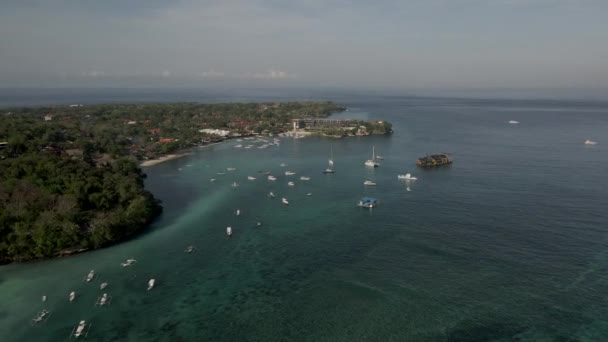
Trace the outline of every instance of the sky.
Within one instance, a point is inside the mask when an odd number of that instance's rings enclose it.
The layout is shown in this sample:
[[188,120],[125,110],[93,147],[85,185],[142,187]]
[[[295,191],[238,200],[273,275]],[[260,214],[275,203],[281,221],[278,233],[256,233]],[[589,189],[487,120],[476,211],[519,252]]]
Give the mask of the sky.
[[608,0],[306,0],[35,0],[1,0],[0,5],[0,87],[141,86],[163,87],[202,86],[291,87],[422,88],[608,88]]

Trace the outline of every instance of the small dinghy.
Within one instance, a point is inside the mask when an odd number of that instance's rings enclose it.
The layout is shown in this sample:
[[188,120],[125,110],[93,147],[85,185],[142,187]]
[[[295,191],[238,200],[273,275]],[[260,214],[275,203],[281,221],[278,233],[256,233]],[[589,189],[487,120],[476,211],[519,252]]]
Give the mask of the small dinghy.
[[235,211],[235,215],[238,216],[240,215],[240,209],[238,209]]
[[230,171],[234,171],[237,169],[233,167],[229,167],[225,170]]
[[75,291],[71,291],[73,292],[70,292],[69,297],[69,301],[72,302],[75,300],[76,295]]
[[97,306],[101,306],[110,305],[113,298],[106,293],[105,292],[102,296],[98,297],[98,298],[95,305]]
[[231,237],[232,233],[232,229],[230,226],[226,228],[226,233],[228,237]]
[[509,124],[519,124],[520,122],[515,120],[511,120],[510,119]]
[[214,182],[217,180],[213,178],[209,180],[211,181],[209,182]]
[[100,290],[104,290],[108,285],[108,283],[106,282],[104,282],[100,284]]
[[45,302],[47,298],[46,295],[44,295],[41,297],[41,301],[44,302]]
[[155,279],[153,278],[148,281],[148,285],[147,290],[150,291],[155,285]]
[[231,186],[234,188],[240,187],[239,186],[239,184],[237,182],[233,182]]

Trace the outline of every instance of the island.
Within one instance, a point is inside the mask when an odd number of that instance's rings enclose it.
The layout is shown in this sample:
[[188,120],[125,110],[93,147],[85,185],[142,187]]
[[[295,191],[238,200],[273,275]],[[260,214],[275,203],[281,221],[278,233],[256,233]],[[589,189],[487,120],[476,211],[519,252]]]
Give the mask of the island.
[[185,149],[218,142],[240,136],[308,133],[335,136],[386,134],[392,132],[390,123],[326,119],[333,113],[342,111],[346,108],[330,102],[286,102],[282,103],[239,103],[205,104],[194,103],[142,104],[61,105],[41,107],[0,109],[0,264],[73,254],[110,245],[128,238],[145,229],[162,211],[161,203],[144,186],[145,175],[140,167],[180,156]]

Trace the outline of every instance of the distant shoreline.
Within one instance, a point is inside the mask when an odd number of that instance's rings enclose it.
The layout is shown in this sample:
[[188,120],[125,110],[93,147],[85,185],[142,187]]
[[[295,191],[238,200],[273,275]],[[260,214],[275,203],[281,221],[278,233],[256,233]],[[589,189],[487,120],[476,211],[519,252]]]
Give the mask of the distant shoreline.
[[[153,166],[172,160],[178,159],[185,156],[192,154],[190,151],[195,147],[189,147],[191,148],[184,149],[175,153],[164,155],[154,159],[145,160],[138,165],[141,167],[149,167]],[[222,143],[224,140],[222,141],[198,146],[195,148],[203,148]]]

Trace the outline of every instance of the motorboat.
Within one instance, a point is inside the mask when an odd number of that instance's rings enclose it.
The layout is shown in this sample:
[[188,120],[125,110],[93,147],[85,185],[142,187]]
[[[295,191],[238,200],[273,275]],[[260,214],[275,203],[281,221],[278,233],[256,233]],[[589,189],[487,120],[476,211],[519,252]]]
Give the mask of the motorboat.
[[86,337],[88,334],[91,324],[87,325],[85,320],[81,320],[78,325],[75,326],[72,331],[72,335],[70,337],[74,336],[72,337],[78,338],[82,336]]
[[373,150],[372,157],[372,158],[364,162],[366,163],[363,163],[367,166],[372,167],[379,167],[380,164],[377,162],[375,154],[375,146],[373,146],[372,152]]
[[301,176],[300,179],[300,180],[305,181],[309,181],[310,179],[310,177]]
[[283,197],[282,199],[282,203],[285,205],[289,205],[289,203],[287,199]]
[[268,197],[273,198],[275,197],[275,194],[273,192],[269,192]]
[[410,173],[408,173],[404,175],[403,174],[399,174],[398,177],[398,179],[411,180],[417,180],[417,177],[412,176]]
[[121,263],[122,268],[123,267],[127,267],[133,265],[136,261],[137,263],[137,260],[130,258],[132,259],[127,259],[125,262]]
[[515,120],[511,120],[507,123],[512,124],[519,124],[520,122]]
[[221,171],[216,173],[219,175],[225,175],[226,173]]
[[49,311],[45,309],[42,310],[36,314],[32,320],[32,324],[41,323],[46,321],[50,316],[50,311]]
[[587,145],[595,145],[598,143],[596,142],[588,139],[586,140],[585,140],[584,144]]
[[217,180],[213,178],[209,180],[211,181],[209,182],[214,182]]
[[379,201],[375,198],[371,197],[362,197],[358,203],[358,206],[371,209],[377,206]]
[[374,182],[369,180],[365,180],[363,184],[367,186],[374,186],[377,184]]
[[285,176],[289,176],[294,175],[297,173],[290,171],[286,171],[285,174]]
[[73,292],[70,292],[69,297],[69,301],[72,302],[75,300],[76,295],[75,291],[71,291]]
[[94,270],[91,270],[85,278],[86,283],[87,282],[91,282],[94,279],[95,275],[95,274]]
[[191,245],[189,245],[189,247],[188,245],[184,251],[186,253],[191,253],[193,251],[194,247]]
[[323,172],[325,174],[332,174],[336,172],[330,167],[326,168]]
[[237,169],[233,167],[227,167],[226,170],[229,171],[234,171]]
[[291,187],[295,186],[295,183],[290,181],[289,183],[288,181],[288,186],[293,186]]
[[104,282],[100,284],[100,290],[104,290],[108,285],[108,283],[106,282]]
[[231,237],[232,233],[232,229],[229,225],[226,229],[226,233],[228,237]]
[[252,181],[257,179],[255,178],[257,177],[250,176],[248,176],[247,179]]
[[155,279],[153,278],[148,281],[148,285],[147,290],[150,291],[155,285]]
[[312,196],[312,193],[308,193],[305,195],[309,196]]
[[112,297],[110,296],[106,293],[105,292],[102,296],[98,297],[97,301],[95,305],[97,306],[101,306],[108,305],[111,303]]
[[44,295],[41,297],[41,301],[44,302],[46,301],[47,297],[48,296]]
[[240,215],[240,209],[238,209],[235,211],[235,215],[238,216]]
[[270,181],[276,181],[277,179],[277,178],[271,175],[270,175],[266,178]]

